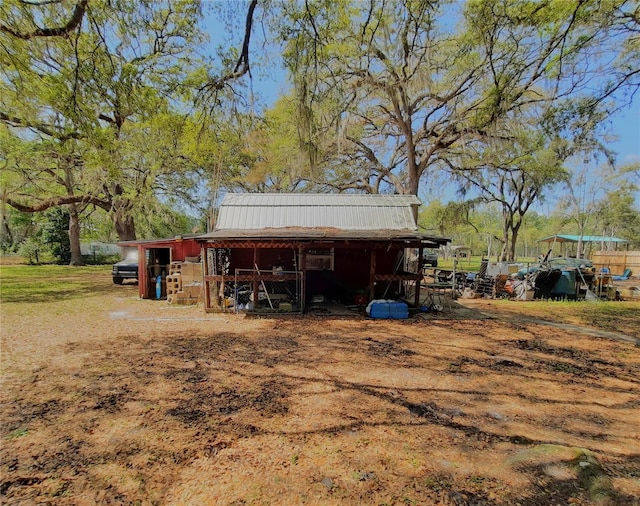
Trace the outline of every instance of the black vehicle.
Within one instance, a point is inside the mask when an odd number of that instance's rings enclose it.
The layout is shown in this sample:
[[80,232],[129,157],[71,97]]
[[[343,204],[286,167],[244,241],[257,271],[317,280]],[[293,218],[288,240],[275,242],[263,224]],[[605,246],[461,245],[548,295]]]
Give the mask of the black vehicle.
[[438,263],[438,255],[436,251],[434,250],[426,250],[424,251],[423,252],[423,258],[422,263],[423,267],[427,265],[431,266],[432,267],[437,267]]
[[119,262],[115,263],[112,268],[112,277],[114,284],[122,285],[125,279],[133,279],[138,280],[138,250],[137,249],[129,249],[126,253],[125,258]]
[[528,273],[534,272],[543,269],[553,269],[564,270],[571,269],[583,271],[594,271],[592,261],[584,258],[564,257],[552,257],[554,258],[549,258],[541,262],[531,264],[524,267],[518,271],[519,278]]

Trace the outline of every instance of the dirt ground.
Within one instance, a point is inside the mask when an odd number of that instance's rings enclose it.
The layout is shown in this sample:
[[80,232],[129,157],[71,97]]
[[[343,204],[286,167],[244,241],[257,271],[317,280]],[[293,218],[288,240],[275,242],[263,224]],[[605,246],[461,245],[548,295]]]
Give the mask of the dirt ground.
[[[2,350],[0,503],[18,505],[44,504],[67,505],[122,504],[156,505],[341,504],[545,505],[640,504],[640,355],[638,345],[515,318],[512,306],[472,300],[460,317],[381,321],[359,318],[290,317],[277,319],[205,314],[201,307],[172,307],[163,302],[137,300],[137,285],[110,286],[107,276],[81,298],[2,305]],[[478,311],[499,316],[502,307],[505,317],[484,318]]]

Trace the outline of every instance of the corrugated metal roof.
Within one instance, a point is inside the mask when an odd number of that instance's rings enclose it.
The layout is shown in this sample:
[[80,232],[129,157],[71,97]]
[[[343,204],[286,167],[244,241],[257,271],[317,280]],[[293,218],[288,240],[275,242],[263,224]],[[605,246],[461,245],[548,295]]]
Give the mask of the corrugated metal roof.
[[416,196],[408,195],[320,194],[266,194],[246,193],[238,194],[230,193],[225,196],[220,208],[216,229],[229,230],[253,230],[271,228],[289,228],[293,227],[312,228],[333,228],[343,230],[417,230],[412,211],[412,205],[421,205]]

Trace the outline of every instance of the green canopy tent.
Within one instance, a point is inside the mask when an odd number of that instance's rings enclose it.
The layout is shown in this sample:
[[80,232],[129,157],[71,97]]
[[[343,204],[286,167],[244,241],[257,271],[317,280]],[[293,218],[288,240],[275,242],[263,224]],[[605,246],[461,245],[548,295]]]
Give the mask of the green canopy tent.
[[557,234],[537,240],[540,242],[546,242],[551,244],[551,250],[556,243],[561,244],[561,252],[566,256],[570,254],[567,251],[567,244],[573,245],[581,242],[584,244],[588,245],[590,251],[594,244],[599,244],[602,250],[606,249],[608,245],[628,244],[627,240],[619,238],[602,236],[582,235]]

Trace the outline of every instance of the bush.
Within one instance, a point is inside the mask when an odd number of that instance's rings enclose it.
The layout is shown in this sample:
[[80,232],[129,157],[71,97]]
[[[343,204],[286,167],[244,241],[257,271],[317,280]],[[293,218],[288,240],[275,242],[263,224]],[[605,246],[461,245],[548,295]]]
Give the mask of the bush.
[[33,238],[29,237],[20,244],[18,250],[18,254],[26,260],[28,264],[33,265],[40,263],[40,257],[43,252],[43,246],[40,242]]
[[49,210],[45,213],[49,221],[43,226],[43,242],[49,245],[52,253],[59,264],[68,264],[71,259],[71,248],[68,230],[69,230],[69,213],[65,208],[58,207]]

